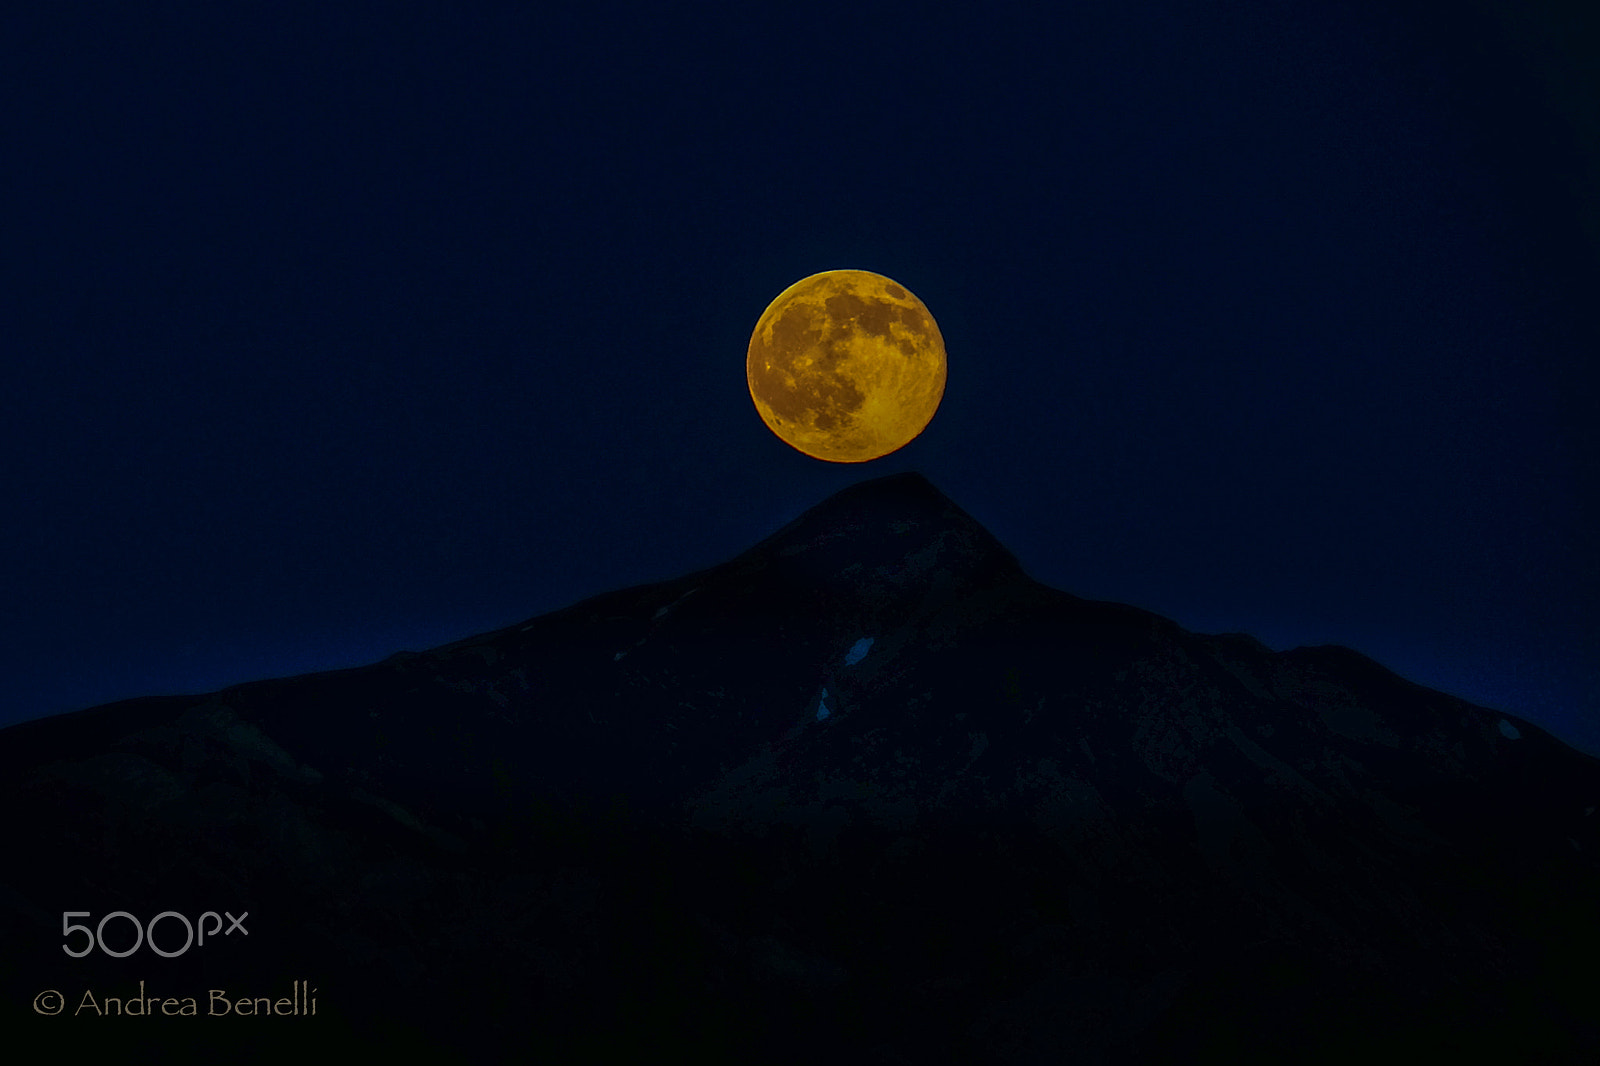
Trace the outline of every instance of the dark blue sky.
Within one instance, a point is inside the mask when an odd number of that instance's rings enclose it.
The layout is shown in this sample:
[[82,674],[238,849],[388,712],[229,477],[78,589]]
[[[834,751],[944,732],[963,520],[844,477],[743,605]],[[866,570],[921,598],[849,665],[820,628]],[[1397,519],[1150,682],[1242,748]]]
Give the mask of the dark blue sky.
[[[1011,546],[1034,577],[1081,596],[1133,603],[1201,631],[1248,631],[1274,647],[1343,642],[1418,682],[1523,716],[1600,753],[1600,582],[1594,542],[1600,243],[1594,38],[1556,9],[1526,8],[1514,23],[1477,4],[1138,0],[1112,5],[738,5],[386,3],[42,5],[0,16],[0,302],[7,401],[1,426],[0,723],[111,701],[362,663],[501,627],[588,596],[722,562],[847,483],[916,468]],[[900,452],[866,465],[828,465],[797,454],[764,428],[745,391],[748,333],[771,298],[801,276],[841,266],[882,272],[909,287],[936,315],[950,352],[946,398],[925,434]]]

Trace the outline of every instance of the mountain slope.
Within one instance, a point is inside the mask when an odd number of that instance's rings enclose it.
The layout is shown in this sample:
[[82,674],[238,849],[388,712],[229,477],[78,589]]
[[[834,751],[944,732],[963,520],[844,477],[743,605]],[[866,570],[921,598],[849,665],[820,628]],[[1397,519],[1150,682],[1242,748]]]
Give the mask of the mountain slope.
[[[355,670],[241,685],[210,696],[133,701],[0,731],[0,806],[16,829],[0,889],[7,1011],[48,1036],[195,1057],[244,1054],[227,1024],[249,1026],[263,1059],[310,1045],[429,1047],[435,1057],[497,1062],[514,1052],[604,1062],[672,1050],[718,1061],[800,1061],[821,1054],[894,1062],[1266,1060],[1339,1061],[1381,1050],[1581,1061],[1600,1052],[1595,1024],[1600,765],[1530,724],[1409,683],[1347,648],[1271,651],[1245,635],[1201,636],[1137,608],[1083,600],[1032,582],[1000,543],[917,474],[866,481],[836,495],[730,562],[672,581],[605,594],[513,627]],[[64,956],[61,909],[250,913],[252,930],[176,956]],[[142,978],[205,1009],[210,988],[284,990],[301,978],[321,989],[316,1018],[103,1018],[80,1009],[83,990],[126,989]],[[45,987],[69,1001],[54,1018],[26,1006]],[[131,925],[116,919],[113,951],[133,943]]]

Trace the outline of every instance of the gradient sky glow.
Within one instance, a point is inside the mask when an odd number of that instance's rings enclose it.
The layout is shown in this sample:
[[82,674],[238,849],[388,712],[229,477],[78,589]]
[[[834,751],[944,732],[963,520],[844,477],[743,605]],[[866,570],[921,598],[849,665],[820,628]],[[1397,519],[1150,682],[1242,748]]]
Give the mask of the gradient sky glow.
[[[1342,642],[1419,682],[1523,717],[1600,754],[1600,576],[1594,542],[1600,249],[1593,42],[1538,9],[1509,24],[1485,4],[1135,0],[1079,13],[1006,3],[944,13],[857,3],[796,8],[454,3],[47,5],[0,16],[1,353],[8,376],[0,523],[0,724],[110,701],[364,663],[511,624],[587,596],[720,563],[846,484],[914,468],[996,534],[1037,579],[1081,596],[1136,604],[1199,631],[1247,631],[1273,647]],[[766,430],[747,396],[742,363],[751,327],[774,296],[802,276],[839,267],[870,269],[908,285],[936,316],[950,355],[944,404],[920,439],[876,463],[837,466],[802,457]]]

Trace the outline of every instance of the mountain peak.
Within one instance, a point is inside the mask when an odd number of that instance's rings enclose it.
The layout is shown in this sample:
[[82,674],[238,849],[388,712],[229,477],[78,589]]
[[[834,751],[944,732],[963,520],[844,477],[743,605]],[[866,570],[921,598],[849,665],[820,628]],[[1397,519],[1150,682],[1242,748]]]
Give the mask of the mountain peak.
[[919,472],[909,471],[855,483],[823,500],[739,557],[738,562],[770,564],[774,559],[785,560],[812,578],[826,582],[859,580],[862,571],[875,569],[903,584],[919,579],[968,587],[979,582],[1023,576],[1019,562],[984,526],[959,507]]

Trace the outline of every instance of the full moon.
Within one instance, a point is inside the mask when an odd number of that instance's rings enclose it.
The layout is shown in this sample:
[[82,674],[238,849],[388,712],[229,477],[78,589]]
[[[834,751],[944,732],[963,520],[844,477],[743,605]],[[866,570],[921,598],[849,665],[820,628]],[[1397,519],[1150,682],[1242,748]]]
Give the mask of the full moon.
[[942,398],[947,376],[945,346],[934,319],[919,299],[890,278],[863,270],[832,270],[806,277],[781,292],[759,318],[749,344],[746,376],[751,396],[763,421],[779,438],[806,455],[833,462],[866,462],[897,450],[919,435],[931,420]]

